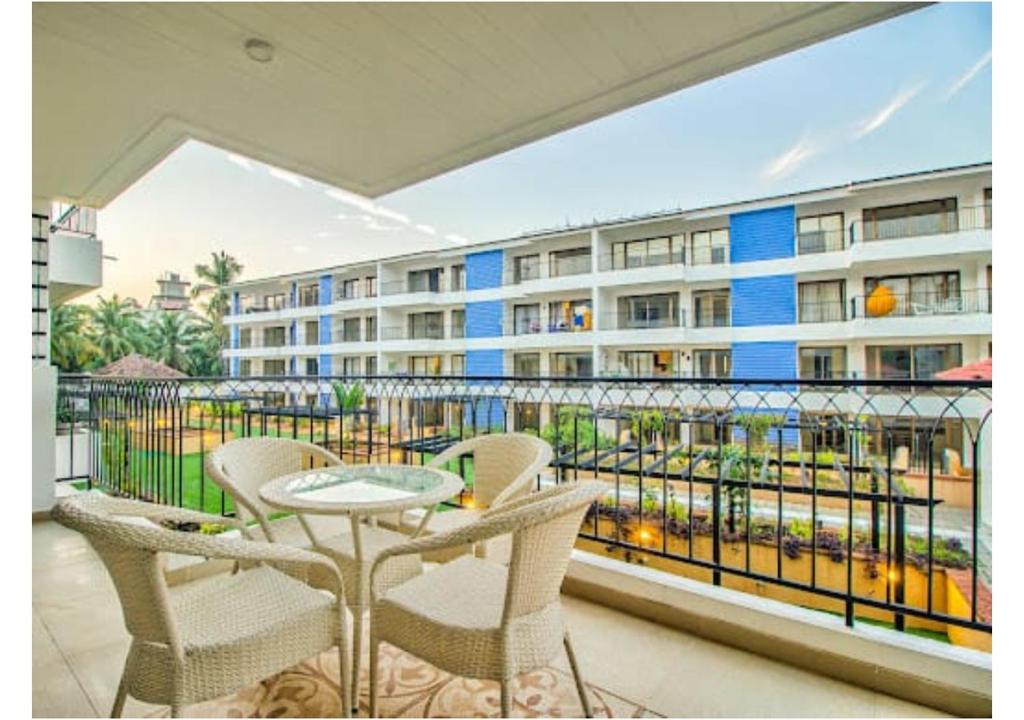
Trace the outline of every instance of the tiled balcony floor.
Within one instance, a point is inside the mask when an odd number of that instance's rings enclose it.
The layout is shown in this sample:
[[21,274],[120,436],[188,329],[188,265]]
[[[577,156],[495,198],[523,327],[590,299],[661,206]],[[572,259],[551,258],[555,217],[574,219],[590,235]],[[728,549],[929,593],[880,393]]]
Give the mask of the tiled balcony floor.
[[[670,716],[813,716],[912,717],[937,716],[941,713],[636,618],[596,604],[566,596],[564,604],[584,675],[589,683],[626,698],[655,713]],[[52,522],[33,523],[33,716],[108,716],[128,646],[116,593],[101,562],[81,536]],[[160,709],[128,699],[125,716],[147,715]],[[564,658],[556,664],[564,669]]]

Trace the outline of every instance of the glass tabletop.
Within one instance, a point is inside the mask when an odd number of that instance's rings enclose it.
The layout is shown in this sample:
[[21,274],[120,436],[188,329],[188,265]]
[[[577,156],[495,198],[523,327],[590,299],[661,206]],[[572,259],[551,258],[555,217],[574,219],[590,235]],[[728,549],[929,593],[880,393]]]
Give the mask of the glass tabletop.
[[401,465],[367,465],[363,466],[335,466],[304,471],[279,478],[262,487],[259,493],[263,500],[273,506],[290,510],[330,514],[354,512],[364,513],[391,512],[441,502],[457,495],[463,488],[463,481],[458,476],[446,471],[419,466]]

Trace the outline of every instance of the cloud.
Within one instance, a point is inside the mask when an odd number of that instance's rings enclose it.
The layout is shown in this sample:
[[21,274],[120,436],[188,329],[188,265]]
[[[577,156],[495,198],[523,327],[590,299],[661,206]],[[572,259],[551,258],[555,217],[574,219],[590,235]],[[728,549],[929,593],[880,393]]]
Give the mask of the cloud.
[[253,163],[248,159],[242,156],[235,154],[228,154],[227,159],[231,162],[241,167],[251,173],[254,169]]
[[884,106],[876,113],[862,121],[854,132],[854,139],[860,139],[879,129],[889,122],[896,113],[910,102],[923,88],[925,84],[921,83],[911,88],[901,90]]
[[960,92],[964,87],[970,83],[979,72],[992,62],[992,50],[990,49],[951,84],[944,95],[943,102],[948,102]]
[[445,239],[457,245],[467,245],[469,242],[469,240],[461,236],[454,234],[449,233],[445,235]]
[[298,177],[286,171],[273,167],[268,168],[269,174],[275,178],[292,185],[298,188],[302,188],[302,182]]
[[437,231],[434,227],[429,225],[423,224],[419,224],[415,226],[415,229],[423,233],[431,235],[435,235]]
[[297,244],[292,246],[292,251],[298,254],[303,254],[308,253],[309,249],[306,245]]
[[768,162],[762,171],[762,178],[769,180],[780,179],[792,173],[801,165],[821,151],[820,145],[805,137],[799,140],[791,147]]
[[343,221],[348,219],[348,215],[344,213],[339,213],[335,215],[336,219],[341,220]]

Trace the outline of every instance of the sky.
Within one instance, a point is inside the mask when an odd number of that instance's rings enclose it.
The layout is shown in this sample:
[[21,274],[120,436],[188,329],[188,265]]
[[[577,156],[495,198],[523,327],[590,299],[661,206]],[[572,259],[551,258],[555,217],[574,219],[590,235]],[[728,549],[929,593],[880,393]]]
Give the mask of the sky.
[[244,265],[243,279],[308,270],[349,262],[512,237],[522,232],[676,208],[699,207],[901,173],[992,160],[991,5],[969,3],[937,5],[789,54],[615,114],[370,201],[197,142],[186,143],[99,213],[98,228],[105,252],[103,287],[84,301],[116,293],[146,302],[163,270],[177,271],[194,281],[194,265],[223,249]]

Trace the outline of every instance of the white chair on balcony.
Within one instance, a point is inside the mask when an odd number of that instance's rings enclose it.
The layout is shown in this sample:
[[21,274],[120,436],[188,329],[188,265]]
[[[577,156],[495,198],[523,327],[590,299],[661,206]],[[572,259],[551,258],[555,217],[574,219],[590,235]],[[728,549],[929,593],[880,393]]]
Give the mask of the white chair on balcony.
[[315,467],[324,467],[344,464],[337,455],[315,444],[291,439],[258,437],[231,440],[211,451],[206,458],[206,472],[214,482],[232,498],[239,518],[244,524],[243,532],[247,538],[278,542],[300,547],[311,547],[313,539],[305,527],[312,528],[323,536],[343,531],[342,525],[328,519],[313,516],[301,518],[300,522],[270,521],[270,514],[275,511],[259,499],[258,491],[261,486],[280,476]]
[[[471,507],[431,514],[425,527],[421,527],[425,512],[420,510],[406,512],[400,521],[402,532],[419,534],[444,532],[464,527],[480,519],[487,511],[496,509],[506,503],[524,496],[534,489],[539,473],[550,464],[553,454],[551,446],[540,438],[522,433],[494,433],[474,437],[457,443],[432,459],[427,465],[434,468],[444,468],[450,463],[466,456],[473,457],[473,494]],[[507,537],[503,547],[501,538],[478,544],[475,551],[482,558],[493,552],[496,556],[507,555]],[[424,559],[438,561],[449,560],[470,550],[469,546],[462,548],[448,548],[445,552],[431,553]]]
[[[548,665],[563,646],[567,653],[585,716],[593,714],[560,607],[560,589],[585,511],[606,491],[602,482],[561,484],[506,504],[464,528],[415,540],[381,552],[370,575],[375,594],[371,615],[370,662],[370,716],[376,716],[379,643],[388,642],[452,674],[501,682],[501,717],[511,716],[511,684],[516,676]],[[506,565],[467,554],[390,590],[379,587],[376,581],[382,563],[398,557],[475,544],[506,534],[513,536],[510,564]]]
[[[342,580],[334,564],[322,555],[281,544],[250,541],[161,528],[161,521],[232,523],[224,518],[85,492],[61,500],[52,512],[55,521],[84,534],[107,568],[117,590],[131,643],[111,714],[120,717],[128,694],[143,702],[170,705],[172,717],[179,717],[187,705],[227,695],[337,646],[340,658],[339,689],[342,698],[347,697],[347,654]],[[233,575],[220,575],[169,590],[162,569],[164,552],[255,563],[255,567]]]

